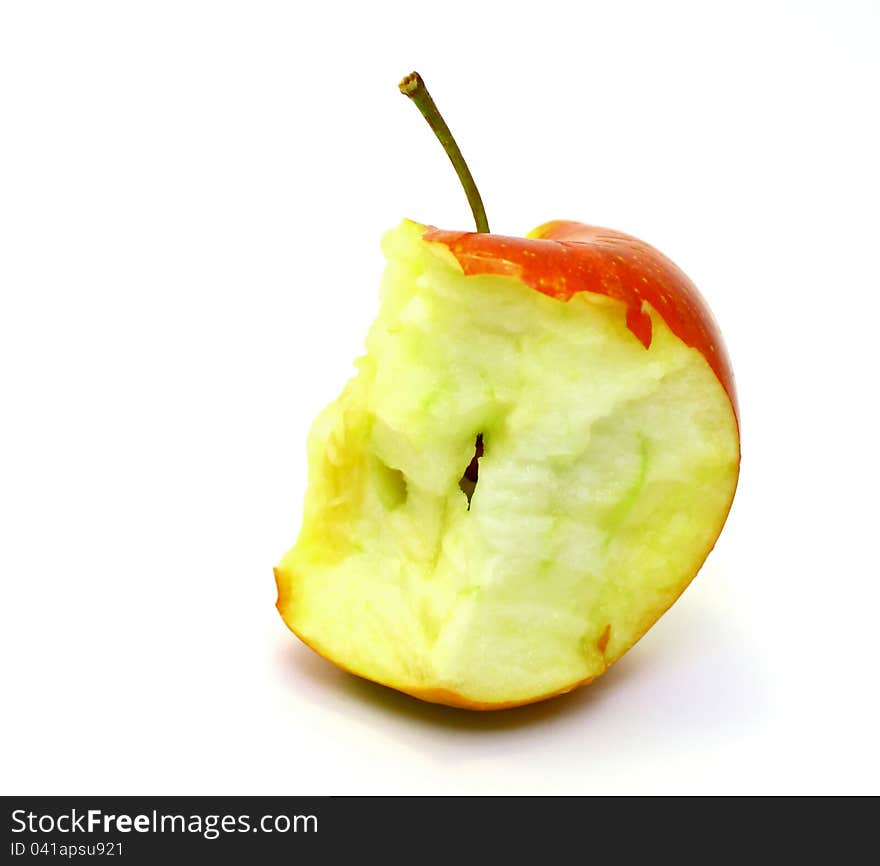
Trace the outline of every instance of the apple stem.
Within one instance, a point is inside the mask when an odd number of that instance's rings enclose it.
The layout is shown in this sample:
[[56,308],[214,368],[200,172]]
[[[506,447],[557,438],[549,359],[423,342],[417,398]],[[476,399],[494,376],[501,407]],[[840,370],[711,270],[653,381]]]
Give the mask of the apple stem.
[[471,208],[478,232],[488,234],[490,230],[482,200],[472,175],[450,130],[436,106],[421,77],[417,72],[412,72],[399,83],[399,90],[413,101],[424,117],[442,145],[454,167],[464,190]]

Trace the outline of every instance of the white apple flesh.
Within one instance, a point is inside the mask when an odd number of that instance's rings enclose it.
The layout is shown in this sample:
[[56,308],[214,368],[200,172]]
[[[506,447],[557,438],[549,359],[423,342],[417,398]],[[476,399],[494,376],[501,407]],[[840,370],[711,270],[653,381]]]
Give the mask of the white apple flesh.
[[[739,462],[738,427],[731,398],[703,354],[679,338],[647,302],[652,337],[647,349],[627,325],[627,305],[619,299],[584,290],[564,301],[541,293],[514,276],[466,274],[448,248],[424,239],[425,227],[406,220],[382,242],[388,262],[382,286],[381,309],[354,377],[314,424],[308,443],[309,483],[299,539],[276,569],[279,610],[290,628],[314,650],[354,673],[427,700],[484,709],[520,705],[569,690],[600,675],[656,621],[695,576],[722,528],[736,488]],[[484,446],[470,503],[461,477],[473,459],[478,434]]]

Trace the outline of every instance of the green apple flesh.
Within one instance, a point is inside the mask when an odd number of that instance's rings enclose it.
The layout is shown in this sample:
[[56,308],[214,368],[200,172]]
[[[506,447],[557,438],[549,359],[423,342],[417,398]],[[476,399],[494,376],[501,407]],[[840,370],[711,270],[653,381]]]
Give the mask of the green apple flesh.
[[[309,482],[300,537],[276,570],[279,610],[291,629],[316,651],[354,673],[428,700],[479,708],[514,706],[568,690],[603,673],[658,619],[694,577],[720,532],[735,490],[739,460],[738,428],[730,398],[703,354],[683,343],[648,304],[653,334],[648,351],[626,326],[626,305],[608,296],[584,291],[565,301],[540,293],[511,275],[467,276],[447,248],[424,240],[425,227],[405,220],[382,241],[388,262],[382,285],[381,308],[355,376],[315,422],[309,438]],[[478,434],[484,446],[470,502],[462,478],[473,458]]]

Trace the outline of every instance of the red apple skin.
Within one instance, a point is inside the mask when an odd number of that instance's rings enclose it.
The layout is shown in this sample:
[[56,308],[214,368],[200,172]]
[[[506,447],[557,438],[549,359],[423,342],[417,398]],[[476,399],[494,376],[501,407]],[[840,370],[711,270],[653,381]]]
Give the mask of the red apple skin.
[[703,355],[728,395],[738,419],[738,410],[733,373],[720,331],[708,306],[693,283],[670,259],[644,242],[623,232],[562,220],[545,223],[523,238],[481,233],[448,231],[427,227],[423,235],[426,241],[443,245],[453,254],[466,275],[496,274],[515,277],[539,292],[564,301],[581,292],[598,293],[623,301],[627,306],[626,325],[646,348],[650,347],[652,336],[651,318],[643,308],[643,302],[650,304],[677,337]]

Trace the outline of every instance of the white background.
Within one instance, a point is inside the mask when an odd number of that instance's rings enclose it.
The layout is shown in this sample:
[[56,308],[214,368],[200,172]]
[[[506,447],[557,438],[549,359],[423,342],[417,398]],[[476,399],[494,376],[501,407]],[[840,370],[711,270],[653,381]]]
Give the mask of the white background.
[[[0,22],[0,527],[3,793],[355,793],[880,792],[878,668],[878,340],[879,336],[878,3],[410,3],[3,3]],[[479,715],[426,705],[341,673],[296,642],[276,613],[272,567],[296,537],[305,479],[304,441],[311,419],[347,379],[377,305],[381,234],[405,215],[446,228],[469,228],[470,214],[446,158],[396,84],[413,67],[422,72],[477,176],[495,232],[517,234],[551,218],[577,219],[638,234],[676,260],[703,290],[724,330],[740,389],[743,442],[741,485],[725,532],[695,583],[655,629],[601,681],[566,698],[507,713]]]

